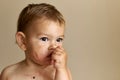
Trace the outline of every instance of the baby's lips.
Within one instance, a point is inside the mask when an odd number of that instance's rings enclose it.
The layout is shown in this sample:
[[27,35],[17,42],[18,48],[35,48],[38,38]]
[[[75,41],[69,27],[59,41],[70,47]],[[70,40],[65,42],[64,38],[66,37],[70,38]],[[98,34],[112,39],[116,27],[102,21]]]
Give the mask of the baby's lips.
[[52,65],[56,62],[52,59],[51,62]]
[[50,51],[47,57],[52,57],[53,51]]

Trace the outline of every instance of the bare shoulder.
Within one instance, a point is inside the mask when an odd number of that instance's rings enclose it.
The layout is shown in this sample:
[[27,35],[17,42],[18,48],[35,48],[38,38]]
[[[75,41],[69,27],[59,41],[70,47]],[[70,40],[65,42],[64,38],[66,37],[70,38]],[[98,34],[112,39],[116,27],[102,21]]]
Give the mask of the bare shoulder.
[[16,64],[14,64],[6,67],[6,69],[5,67],[1,73],[0,80],[11,80],[9,78],[13,75],[19,63],[18,63]]

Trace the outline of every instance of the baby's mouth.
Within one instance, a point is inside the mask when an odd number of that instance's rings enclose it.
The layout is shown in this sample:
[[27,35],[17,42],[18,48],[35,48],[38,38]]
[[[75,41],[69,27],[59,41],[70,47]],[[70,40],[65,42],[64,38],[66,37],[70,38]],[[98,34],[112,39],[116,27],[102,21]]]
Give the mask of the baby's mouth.
[[52,56],[53,50],[52,53],[51,51],[47,57],[49,58],[53,57]]

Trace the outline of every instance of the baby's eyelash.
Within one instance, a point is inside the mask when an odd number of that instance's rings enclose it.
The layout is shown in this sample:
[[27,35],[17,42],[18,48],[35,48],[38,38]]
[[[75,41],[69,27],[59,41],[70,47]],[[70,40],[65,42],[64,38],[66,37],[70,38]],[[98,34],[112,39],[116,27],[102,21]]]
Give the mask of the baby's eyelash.
[[63,40],[63,38],[59,38],[55,41],[60,42],[64,41]]
[[44,41],[48,41],[48,38],[46,37],[41,37],[40,40]]

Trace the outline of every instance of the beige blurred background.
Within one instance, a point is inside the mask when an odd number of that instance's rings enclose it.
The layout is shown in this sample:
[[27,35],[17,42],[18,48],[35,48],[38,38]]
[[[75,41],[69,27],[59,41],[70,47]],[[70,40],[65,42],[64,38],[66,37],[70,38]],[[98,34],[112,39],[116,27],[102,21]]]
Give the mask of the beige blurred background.
[[57,7],[57,9],[61,11],[61,12],[64,16],[67,22],[66,31],[66,36],[65,45],[64,45],[68,53],[69,58],[68,60],[68,64],[71,70],[73,78],[73,80],[120,80],[120,0],[0,0],[0,72],[5,67],[9,65],[17,62],[23,59],[24,59],[24,53],[19,49],[15,43],[15,36],[17,19],[20,12],[27,4],[32,3],[37,3],[46,2],[52,4]]

